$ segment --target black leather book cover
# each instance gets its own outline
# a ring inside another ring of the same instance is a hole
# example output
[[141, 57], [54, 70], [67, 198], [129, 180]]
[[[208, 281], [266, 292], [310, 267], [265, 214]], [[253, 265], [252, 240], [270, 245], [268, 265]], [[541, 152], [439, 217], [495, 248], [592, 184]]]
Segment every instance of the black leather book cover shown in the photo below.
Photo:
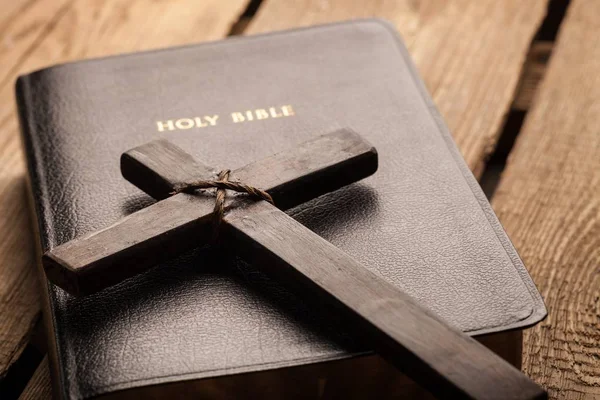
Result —
[[[375, 176], [290, 210], [292, 216], [410, 294], [452, 324], [473, 336], [528, 327], [546, 316], [542, 299], [477, 183], [463, 161], [393, 27], [379, 20], [363, 20], [279, 33], [59, 65], [22, 76], [17, 83], [17, 99], [42, 250], [104, 227], [154, 201], [120, 176], [119, 159], [122, 152], [153, 139], [167, 138], [210, 165], [233, 169], [338, 128], [349, 127], [364, 136], [378, 149], [380, 166]], [[47, 289], [51, 363], [57, 394], [69, 398], [87, 398], [131, 388], [181, 381], [191, 381], [340, 360], [368, 352], [353, 336], [352, 328], [329, 317], [326, 311], [291, 294], [239, 258], [205, 246], [111, 288], [87, 297], [74, 298], [49, 283]]]

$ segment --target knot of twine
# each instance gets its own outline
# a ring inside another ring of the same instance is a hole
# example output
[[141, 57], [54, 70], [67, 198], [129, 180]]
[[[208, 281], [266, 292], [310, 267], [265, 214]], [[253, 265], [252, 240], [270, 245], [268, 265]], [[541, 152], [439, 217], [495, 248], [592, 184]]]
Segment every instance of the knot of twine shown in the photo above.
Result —
[[198, 180], [187, 183], [176, 185], [172, 194], [183, 193], [195, 194], [197, 189], [203, 189], [216, 188], [215, 203], [213, 211], [213, 232], [214, 240], [216, 240], [225, 211], [226, 190], [230, 190], [242, 193], [246, 193], [255, 199], [264, 200], [274, 205], [272, 197], [266, 191], [240, 182], [233, 181], [229, 181], [229, 176], [231, 171], [227, 169], [219, 172], [216, 180]]

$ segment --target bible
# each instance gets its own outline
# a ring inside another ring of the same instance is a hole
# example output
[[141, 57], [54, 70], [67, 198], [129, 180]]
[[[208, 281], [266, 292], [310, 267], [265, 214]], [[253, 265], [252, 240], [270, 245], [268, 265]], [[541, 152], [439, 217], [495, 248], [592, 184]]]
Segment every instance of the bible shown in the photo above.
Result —
[[[360, 133], [379, 150], [379, 172], [371, 177], [288, 210], [289, 215], [362, 263], [366, 268], [406, 292], [451, 325], [474, 336], [514, 364], [519, 365], [520, 330], [541, 320], [546, 314], [541, 298], [472, 175], [467, 169], [417, 75], [398, 36], [385, 22], [365, 20], [186, 47], [86, 61], [47, 68], [19, 78], [17, 98], [42, 251], [48, 250], [106, 226], [151, 204], [155, 200], [121, 179], [117, 161], [121, 153], [155, 139], [167, 139], [214, 166], [236, 168], [345, 126]], [[51, 367], [56, 395], [66, 398], [163, 396], [170, 392], [209, 397], [337, 397], [345, 394], [399, 396], [420, 390], [371, 352], [347, 321], [314, 301], [299, 297], [260, 272], [260, 268], [217, 246], [199, 246], [172, 260], [159, 260], [151, 270], [84, 297], [74, 297], [45, 280]]]

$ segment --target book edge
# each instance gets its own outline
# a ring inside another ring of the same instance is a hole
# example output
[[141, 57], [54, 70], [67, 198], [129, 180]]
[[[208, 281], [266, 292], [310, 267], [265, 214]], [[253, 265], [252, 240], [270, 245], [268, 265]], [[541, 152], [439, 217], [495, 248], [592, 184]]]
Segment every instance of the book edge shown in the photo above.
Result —
[[[254, 365], [230, 369], [219, 369], [194, 373], [181, 374], [124, 382], [117, 385], [109, 385], [99, 389], [84, 398], [111, 398], [116, 395], [116, 399], [122, 399], [121, 395], [125, 392], [130, 393], [124, 398], [135, 398], [137, 391], [146, 389], [153, 386], [176, 385], [186, 384], [187, 382], [210, 381], [215, 379], [222, 380], [232, 376], [272, 373], [289, 368], [309, 368], [314, 367], [326, 370], [330, 367], [334, 368], [342, 363], [360, 362], [370, 358], [380, 358], [377, 354], [371, 351], [367, 351], [349, 355], [345, 353], [334, 356], [314, 357], [304, 358], [302, 362], [290, 361], [278, 363], [252, 364]], [[476, 339], [486, 347], [498, 354], [516, 368], [521, 368], [522, 331], [504, 331], [493, 334], [482, 336]], [[394, 369], [400, 379], [411, 380], [402, 372], [397, 370], [389, 364], [389, 369]], [[507, 353], [518, 350], [519, 356], [513, 358]], [[411, 381], [414, 386], [418, 385]]]

